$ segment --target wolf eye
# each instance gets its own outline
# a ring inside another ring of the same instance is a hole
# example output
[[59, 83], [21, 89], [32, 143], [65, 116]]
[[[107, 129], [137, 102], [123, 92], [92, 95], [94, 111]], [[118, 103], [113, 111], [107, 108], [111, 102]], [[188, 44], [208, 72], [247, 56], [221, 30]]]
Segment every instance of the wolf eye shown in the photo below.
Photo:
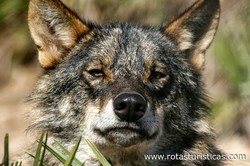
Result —
[[104, 74], [103, 70], [99, 69], [91, 69], [93, 70], [89, 70], [88, 72], [91, 76], [99, 78], [104, 76]]
[[166, 77], [166, 74], [163, 73], [158, 71], [154, 71], [153, 73], [152, 71], [151, 78], [154, 79], [161, 79]]

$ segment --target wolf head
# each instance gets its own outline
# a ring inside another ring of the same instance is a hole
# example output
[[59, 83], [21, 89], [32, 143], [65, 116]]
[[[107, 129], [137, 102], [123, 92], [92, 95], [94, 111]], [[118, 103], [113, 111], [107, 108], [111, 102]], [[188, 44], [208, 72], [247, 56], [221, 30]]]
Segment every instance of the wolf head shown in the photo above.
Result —
[[[190, 147], [196, 140], [210, 135], [210, 129], [204, 119], [208, 112], [205, 102], [200, 74], [204, 64], [204, 55], [215, 35], [219, 20], [219, 0], [199, 0], [182, 14], [166, 25], [154, 27], [125, 23], [98, 25], [83, 21], [58, 0], [31, 0], [29, 8], [29, 25], [32, 36], [38, 48], [39, 61], [45, 72], [40, 78], [36, 89], [30, 98], [36, 109], [34, 126], [48, 130], [54, 136], [68, 142], [79, 135], [91, 140], [103, 151], [111, 147], [123, 147], [123, 149], [134, 149], [141, 151], [157, 146], [166, 149]], [[169, 146], [177, 142], [176, 146]]]

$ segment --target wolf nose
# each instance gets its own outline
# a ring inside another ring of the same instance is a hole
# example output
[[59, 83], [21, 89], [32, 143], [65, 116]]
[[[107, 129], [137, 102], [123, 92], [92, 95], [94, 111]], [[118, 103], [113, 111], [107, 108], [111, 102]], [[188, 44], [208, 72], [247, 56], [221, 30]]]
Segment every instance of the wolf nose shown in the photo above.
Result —
[[136, 121], [143, 117], [146, 111], [147, 107], [147, 102], [144, 97], [137, 93], [120, 93], [114, 100], [114, 111], [117, 116], [122, 120], [124, 120], [128, 122]]

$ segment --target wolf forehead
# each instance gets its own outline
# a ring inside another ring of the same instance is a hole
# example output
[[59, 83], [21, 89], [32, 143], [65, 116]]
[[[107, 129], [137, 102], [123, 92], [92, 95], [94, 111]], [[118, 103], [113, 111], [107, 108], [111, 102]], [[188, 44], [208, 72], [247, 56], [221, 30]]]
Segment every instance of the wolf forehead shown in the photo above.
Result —
[[[143, 69], [142, 67], [146, 68], [150, 68], [154, 67], [155, 63], [159, 63], [166, 64], [168, 58], [178, 53], [178, 48], [174, 41], [163, 32], [160, 27], [152, 27], [135, 24], [123, 23], [113, 24], [106, 25], [93, 29], [93, 35], [91, 40], [86, 43], [82, 42], [76, 46], [78, 49], [72, 53], [77, 55], [81, 54], [82, 59], [85, 63], [85, 65], [89, 65], [96, 66], [101, 65], [104, 67], [119, 68], [120, 73], [124, 69], [129, 69], [123, 72], [129, 74], [134, 71], [141, 73]], [[85, 37], [83, 37], [82, 41], [85, 41]]]

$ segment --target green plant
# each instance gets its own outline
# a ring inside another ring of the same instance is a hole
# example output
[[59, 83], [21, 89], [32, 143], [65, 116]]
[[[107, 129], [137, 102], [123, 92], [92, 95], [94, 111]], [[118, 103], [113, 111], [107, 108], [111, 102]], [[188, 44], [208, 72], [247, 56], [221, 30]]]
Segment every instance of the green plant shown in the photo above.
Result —
[[[84, 166], [84, 163], [79, 160], [76, 156], [77, 151], [81, 142], [82, 138], [80, 137], [75, 145], [71, 151], [67, 150], [64, 146], [55, 140], [54, 143], [55, 147], [47, 144], [48, 137], [48, 133], [43, 132], [41, 135], [37, 146], [35, 155], [28, 153], [32, 158], [34, 158], [33, 166], [50, 166], [49, 164], [44, 161], [46, 151], [53, 155], [55, 158], [65, 166]], [[97, 148], [91, 141], [87, 140], [85, 140], [88, 145], [96, 156], [97, 158], [103, 166], [111, 166], [109, 163]], [[3, 162], [0, 166], [9, 166], [9, 138], [8, 134], [6, 134], [4, 142], [4, 157]], [[22, 162], [17, 161], [12, 163], [11, 162], [11, 166], [22, 166]]]

